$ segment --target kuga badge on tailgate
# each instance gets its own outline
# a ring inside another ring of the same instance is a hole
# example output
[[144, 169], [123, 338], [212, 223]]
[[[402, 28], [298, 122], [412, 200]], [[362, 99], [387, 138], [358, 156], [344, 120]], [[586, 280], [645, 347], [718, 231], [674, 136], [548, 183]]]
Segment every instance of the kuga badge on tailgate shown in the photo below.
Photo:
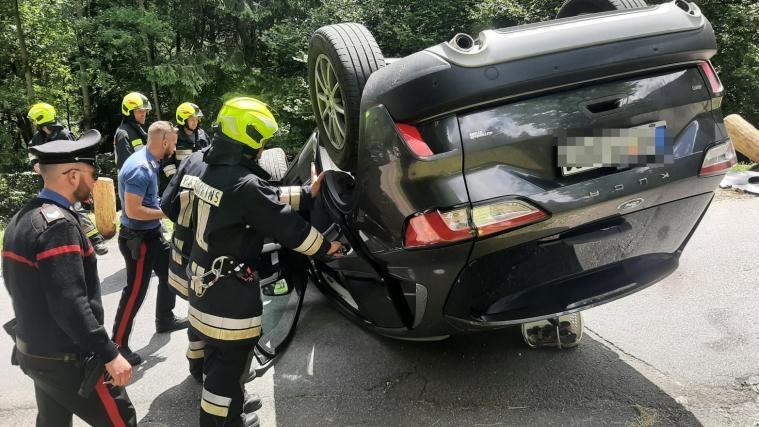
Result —
[[630, 128], [606, 128], [571, 130], [564, 131], [557, 135], [558, 145], [558, 165], [561, 169], [563, 177], [602, 167], [622, 167], [671, 164], [673, 162], [672, 143], [666, 134], [666, 122], [660, 121]]

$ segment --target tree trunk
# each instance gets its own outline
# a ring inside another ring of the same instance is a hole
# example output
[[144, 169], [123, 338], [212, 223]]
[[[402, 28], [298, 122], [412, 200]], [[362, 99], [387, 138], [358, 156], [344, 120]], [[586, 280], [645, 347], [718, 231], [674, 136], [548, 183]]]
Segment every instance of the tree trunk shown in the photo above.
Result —
[[66, 120], [67, 128], [69, 129], [73, 128], [71, 126], [70, 107], [69, 97], [67, 96], [66, 95], [65, 100]]
[[22, 25], [18, 3], [18, 0], [13, 0], [13, 10], [15, 17], [17, 35], [22, 66], [25, 75], [27, 98], [28, 96], [30, 102], [34, 96], [34, 91], [33, 86], [31, 69], [29, 65], [29, 59], [28, 52], [26, 48], [26, 43]]
[[759, 130], [753, 126], [739, 115], [732, 114], [724, 118], [724, 123], [731, 139], [737, 151], [749, 158], [753, 162], [759, 162]]
[[250, 67], [255, 63], [253, 51], [252, 37], [251, 39], [249, 24], [243, 21], [238, 17], [234, 17], [235, 21], [237, 33], [242, 46], [243, 55], [243, 59], [246, 65]]
[[[89, 79], [89, 75], [86, 69], [85, 62], [86, 57], [82, 32], [80, 27], [76, 33], [76, 39], [78, 47], [79, 56], [78, 61], [80, 83], [82, 98], [82, 129], [88, 129], [91, 127], [92, 107], [92, 102], [88, 84]], [[82, 23], [85, 18], [89, 0], [83, 0], [77, 9], [77, 16]]]
[[[154, 106], [153, 108], [155, 112], [157, 120], [161, 120], [161, 115], [160, 106], [158, 98], [158, 90], [157, 85], [155, 81], [151, 80], [151, 87]], [[152, 68], [154, 64], [154, 59], [152, 51], [147, 35], [143, 32], [141, 35], [143, 40], [144, 49], [145, 49], [148, 67]], [[140, 9], [143, 14], [145, 13], [144, 0], [138, 0], [138, 4]]]
[[96, 221], [95, 221], [98, 232], [106, 239], [113, 237], [116, 233], [116, 205], [114, 183], [111, 178], [100, 177], [96, 182], [93, 189], [93, 196]]

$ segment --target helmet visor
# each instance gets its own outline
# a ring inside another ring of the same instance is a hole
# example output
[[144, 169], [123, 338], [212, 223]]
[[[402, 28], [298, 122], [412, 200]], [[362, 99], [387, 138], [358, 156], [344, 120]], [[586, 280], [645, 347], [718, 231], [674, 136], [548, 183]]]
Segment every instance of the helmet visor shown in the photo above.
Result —
[[152, 106], [148, 99], [145, 99], [142, 105], [136, 107], [135, 109], [138, 110], [152, 110]]

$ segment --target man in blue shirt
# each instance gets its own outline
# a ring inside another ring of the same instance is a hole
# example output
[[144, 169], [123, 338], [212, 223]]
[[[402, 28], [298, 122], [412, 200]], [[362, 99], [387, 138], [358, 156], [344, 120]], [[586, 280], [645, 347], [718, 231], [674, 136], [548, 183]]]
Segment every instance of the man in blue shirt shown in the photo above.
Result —
[[133, 366], [142, 362], [141, 357], [130, 349], [128, 343], [135, 316], [145, 298], [152, 270], [159, 279], [156, 309], [156, 332], [166, 332], [188, 327], [187, 319], [176, 318], [172, 311], [175, 304], [175, 294], [170, 291], [168, 283], [168, 264], [170, 247], [163, 237], [161, 231], [161, 219], [165, 216], [160, 207], [158, 188], [159, 162], [174, 153], [177, 139], [177, 130], [168, 121], [159, 121], [152, 124], [148, 131], [148, 142], [145, 149], [137, 151], [128, 158], [121, 167], [118, 178], [118, 190], [122, 208], [119, 248], [125, 260], [127, 272], [127, 285], [123, 290], [113, 329], [113, 339], [119, 346], [121, 351]]

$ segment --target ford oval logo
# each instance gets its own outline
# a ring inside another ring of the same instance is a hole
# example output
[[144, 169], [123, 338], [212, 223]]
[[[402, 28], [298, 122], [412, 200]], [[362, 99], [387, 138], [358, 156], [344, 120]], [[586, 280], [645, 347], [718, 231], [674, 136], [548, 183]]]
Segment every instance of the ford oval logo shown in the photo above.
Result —
[[626, 201], [618, 206], [617, 209], [622, 211], [636, 208], [642, 205], [644, 201], [644, 199], [640, 198], [637, 198]]

